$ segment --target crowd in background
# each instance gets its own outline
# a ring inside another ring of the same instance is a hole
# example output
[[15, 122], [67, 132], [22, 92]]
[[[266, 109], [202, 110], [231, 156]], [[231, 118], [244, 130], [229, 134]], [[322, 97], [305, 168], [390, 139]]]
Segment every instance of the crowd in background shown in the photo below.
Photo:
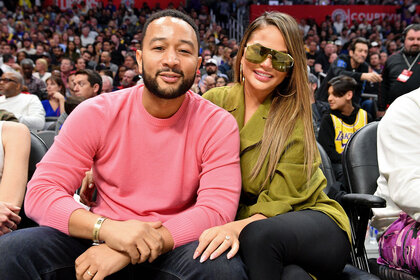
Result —
[[[143, 25], [150, 14], [161, 9], [158, 3], [155, 7], [150, 7], [146, 3], [139, 9], [122, 5], [117, 9], [112, 3], [102, 6], [100, 1], [96, 7], [90, 9], [83, 1], [69, 9], [62, 12], [57, 6], [39, 7], [39, 0], [30, 8], [23, 6], [8, 7], [0, 0], [0, 68], [2, 72], [14, 71], [19, 72], [25, 77], [24, 85], [27, 92], [37, 95], [41, 100], [51, 98], [52, 94], [47, 94], [46, 81], [52, 74], [61, 78], [66, 89], [65, 96], [69, 97], [74, 94], [72, 77], [71, 73], [78, 70], [91, 69], [107, 77], [103, 92], [129, 87], [142, 82], [136, 62], [135, 51], [141, 47]], [[327, 73], [330, 65], [340, 54], [346, 54], [353, 38], [364, 37], [369, 41], [369, 55], [366, 59], [372, 70], [380, 74], [388, 57], [402, 48], [403, 42], [401, 34], [407, 25], [420, 22], [415, 5], [411, 0], [401, 1], [396, 21], [387, 18], [377, 19], [370, 23], [366, 19], [360, 22], [355, 20], [350, 25], [339, 16], [332, 18], [328, 16], [320, 26], [312, 19], [301, 19], [299, 23], [307, 53], [307, 63], [311, 72], [317, 76], [320, 83]], [[201, 42], [200, 53], [203, 58], [203, 65], [197, 73], [196, 82], [193, 87], [194, 91], [201, 94], [216, 86], [224, 86], [234, 81], [233, 67], [239, 43], [234, 39], [228, 37], [228, 18], [235, 15], [236, 9], [256, 2], [236, 1], [223, 1], [206, 5], [198, 1], [190, 1], [187, 6], [181, 5], [176, 8], [190, 15], [199, 28]], [[378, 85], [369, 82], [364, 88], [365, 93], [378, 94]], [[334, 4], [341, 4], [336, 1], [330, 1]], [[302, 4], [308, 1], [296, 1]], [[170, 3], [168, 8], [175, 8]]]

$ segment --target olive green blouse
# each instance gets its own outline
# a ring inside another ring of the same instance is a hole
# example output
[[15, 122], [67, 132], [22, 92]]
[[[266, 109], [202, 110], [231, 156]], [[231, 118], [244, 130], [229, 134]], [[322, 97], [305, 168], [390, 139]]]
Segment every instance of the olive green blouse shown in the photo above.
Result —
[[258, 157], [259, 149], [256, 144], [261, 141], [272, 98], [268, 97], [244, 126], [244, 120], [245, 108], [243, 87], [239, 83], [231, 87], [214, 88], [202, 96], [231, 113], [235, 118], [238, 124], [240, 132], [240, 160], [242, 176], [242, 192], [236, 219], [243, 219], [258, 213], [270, 217], [291, 211], [297, 211], [305, 209], [310, 209], [323, 212], [330, 217], [348, 234], [349, 240], [351, 239], [349, 222], [346, 214], [342, 207], [335, 201], [329, 198], [323, 191], [326, 186], [326, 179], [319, 167], [321, 161], [319, 153], [314, 162], [314, 171], [307, 185], [307, 174], [304, 168], [304, 153], [303, 124], [301, 120], [297, 122], [293, 133], [286, 143], [286, 149], [278, 162], [276, 172], [270, 183], [261, 188], [267, 173], [267, 161], [258, 175], [253, 181], [249, 178]]

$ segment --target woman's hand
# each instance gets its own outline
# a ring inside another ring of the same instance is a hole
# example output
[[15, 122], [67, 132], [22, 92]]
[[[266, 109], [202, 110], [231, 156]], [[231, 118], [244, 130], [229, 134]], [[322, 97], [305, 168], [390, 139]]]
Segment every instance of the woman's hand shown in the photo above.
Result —
[[78, 257], [75, 262], [76, 276], [78, 280], [83, 279], [89, 279], [100, 280], [122, 269], [130, 263], [130, 257], [126, 254], [112, 249], [105, 244], [100, 245], [91, 247]]
[[10, 232], [17, 229], [17, 225], [21, 222], [21, 217], [17, 214], [20, 210], [20, 208], [9, 203], [5, 202], [0, 202], [0, 236], [2, 235]]
[[230, 248], [231, 248], [227, 255], [227, 258], [230, 259], [235, 256], [239, 249], [239, 241], [238, 239], [240, 231], [234, 228], [235, 222], [215, 227], [206, 230], [202, 233], [199, 239], [199, 244], [194, 254], [193, 258], [195, 259], [201, 255], [200, 262], [205, 262], [209, 257], [211, 261], [212, 260], [220, 256], [224, 252]]
[[85, 176], [82, 182], [81, 188], [80, 191], [80, 201], [84, 204], [90, 207], [96, 206], [96, 204], [93, 200], [93, 194], [95, 189], [95, 185], [93, 179], [92, 170], [85, 172]]
[[51, 97], [53, 99], [57, 100], [59, 102], [64, 102], [65, 100], [64, 96], [60, 93], [58, 92], [54, 92]]

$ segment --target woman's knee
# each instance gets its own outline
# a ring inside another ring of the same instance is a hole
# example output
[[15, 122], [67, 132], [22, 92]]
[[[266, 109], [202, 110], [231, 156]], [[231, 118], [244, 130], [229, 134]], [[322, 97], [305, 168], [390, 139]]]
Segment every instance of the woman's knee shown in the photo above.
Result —
[[267, 249], [274, 248], [278, 249], [282, 247], [282, 242], [291, 242], [294, 238], [292, 232], [286, 228], [283, 228], [282, 224], [277, 222], [271, 218], [253, 222], [247, 225], [242, 231], [239, 238], [241, 248], [247, 250], [248, 248], [253, 251], [257, 250], [267, 254]]

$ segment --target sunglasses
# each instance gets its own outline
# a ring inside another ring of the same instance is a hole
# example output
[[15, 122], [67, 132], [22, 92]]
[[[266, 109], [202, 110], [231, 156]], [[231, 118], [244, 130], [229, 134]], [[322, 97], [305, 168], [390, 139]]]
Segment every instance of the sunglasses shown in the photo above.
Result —
[[5, 83], [12, 82], [16, 83], [18, 82], [12, 79], [6, 78], [0, 78], [0, 83], [5, 82]]
[[257, 64], [261, 63], [266, 60], [268, 56], [270, 56], [272, 63], [273, 68], [280, 72], [287, 72], [293, 67], [294, 63], [294, 59], [289, 54], [271, 49], [263, 46], [257, 43], [256, 44], [250, 45], [246, 47], [245, 57], [249, 62]]

